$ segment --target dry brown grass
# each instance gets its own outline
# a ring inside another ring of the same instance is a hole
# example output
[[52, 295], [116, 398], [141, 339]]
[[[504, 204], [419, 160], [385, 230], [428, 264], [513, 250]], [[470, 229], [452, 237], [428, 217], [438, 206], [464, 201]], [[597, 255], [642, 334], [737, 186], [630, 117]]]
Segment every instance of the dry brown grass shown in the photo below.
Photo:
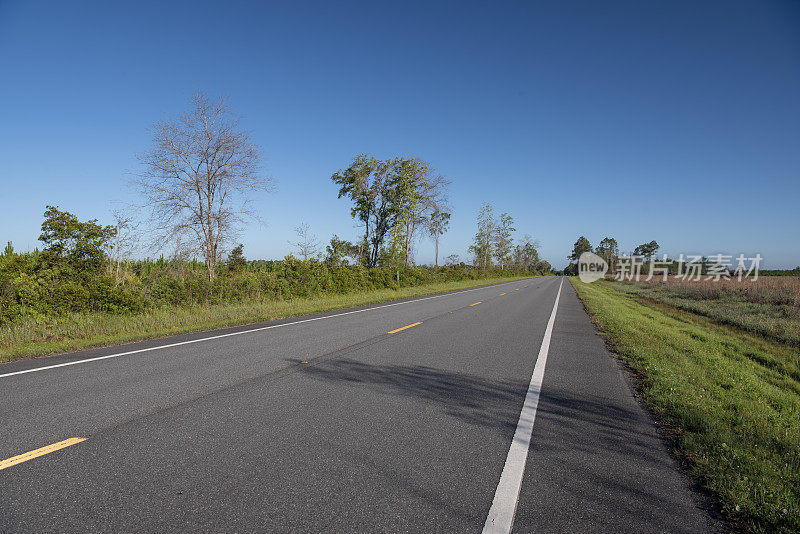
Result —
[[792, 276], [762, 276], [754, 281], [750, 278], [739, 280], [734, 278], [729, 280], [707, 280], [704, 275], [699, 281], [679, 279], [671, 275], [665, 283], [660, 277], [646, 283], [664, 286], [672, 292], [688, 298], [695, 298], [707, 300], [713, 300], [725, 297], [734, 297], [749, 302], [760, 303], [772, 305], [786, 305], [800, 307], [800, 278]]

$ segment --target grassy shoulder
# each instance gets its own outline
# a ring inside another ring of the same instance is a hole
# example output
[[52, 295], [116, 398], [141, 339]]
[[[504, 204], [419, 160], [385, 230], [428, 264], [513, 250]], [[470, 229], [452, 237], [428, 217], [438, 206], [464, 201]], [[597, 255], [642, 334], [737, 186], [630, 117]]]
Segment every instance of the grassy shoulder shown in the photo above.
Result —
[[95, 313], [75, 314], [35, 321], [31, 320], [0, 328], [0, 362], [155, 338], [183, 333], [200, 331], [353, 307], [517, 280], [524, 277], [506, 277], [489, 279], [459, 281], [407, 287], [397, 290], [387, 289], [320, 296], [311, 298], [201, 306], [173, 307], [151, 310], [145, 313], [128, 315], [115, 315]]
[[640, 299], [636, 295], [617, 289], [615, 283], [606, 281], [587, 284], [571, 278], [572, 283], [596, 324], [613, 349], [640, 377], [642, 396], [660, 421], [673, 431], [678, 454], [689, 464], [692, 473], [718, 498], [727, 517], [758, 532], [800, 532], [800, 352], [794, 347], [713, 322], [708, 318], [663, 304]]
[[699, 282], [677, 283], [672, 280], [668, 283], [619, 282], [615, 287], [619, 290], [708, 317], [719, 323], [726, 324], [785, 343], [800, 346], [800, 280], [794, 277], [783, 276], [779, 277], [760, 277], [758, 283], [729, 281], [725, 282]]

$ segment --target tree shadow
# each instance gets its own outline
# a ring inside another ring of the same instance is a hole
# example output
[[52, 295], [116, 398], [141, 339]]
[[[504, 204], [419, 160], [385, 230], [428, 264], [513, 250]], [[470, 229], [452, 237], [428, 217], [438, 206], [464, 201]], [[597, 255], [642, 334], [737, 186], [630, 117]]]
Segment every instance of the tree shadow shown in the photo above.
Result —
[[[374, 365], [347, 358], [335, 358], [303, 367], [302, 372], [317, 379], [332, 382], [342, 382], [369, 388], [381, 394], [407, 397], [437, 406], [450, 415], [470, 424], [498, 429], [504, 432], [515, 430], [529, 384], [528, 379], [510, 380], [493, 380], [467, 373], [439, 369], [422, 365]], [[536, 421], [548, 419], [556, 422], [561, 430], [568, 433], [574, 427], [586, 432], [588, 426], [598, 427], [600, 437], [606, 445], [641, 452], [643, 444], [637, 439], [642, 434], [630, 422], [643, 416], [640, 410], [635, 412], [612, 399], [584, 395], [578, 396], [562, 389], [548, 388], [547, 383], [541, 392]]]
[[330, 359], [303, 368], [304, 373], [320, 380], [346, 383], [368, 387], [383, 395], [403, 396], [432, 404], [444, 409], [446, 413], [470, 424], [514, 432], [528, 385], [526, 381], [495, 381], [469, 374], [443, 370], [421, 365], [373, 365], [350, 359]]
[[[576, 502], [592, 503], [589, 507], [614, 511], [617, 516], [611, 523], [630, 521], [634, 524], [671, 524], [680, 532], [686, 525], [677, 518], [673, 524], [669, 514], [682, 510], [689, 512], [683, 489], [688, 489], [675, 475], [675, 464], [657, 431], [636, 401], [625, 395], [596, 396], [570, 387], [545, 383], [539, 402], [530, 453], [541, 458], [534, 476], [547, 488], [557, 488]], [[465, 423], [499, 431], [510, 444], [528, 388], [528, 380], [493, 380], [466, 373], [439, 369], [422, 365], [374, 365], [350, 359], [336, 358], [303, 367], [302, 372], [319, 380], [351, 384], [355, 387], [365, 387], [384, 395], [405, 397], [430, 404]], [[557, 469], [547, 468], [555, 462]], [[665, 486], [665, 475], [671, 480]], [[668, 486], [674, 493], [663, 491]], [[596, 490], [587, 492], [587, 485]]]

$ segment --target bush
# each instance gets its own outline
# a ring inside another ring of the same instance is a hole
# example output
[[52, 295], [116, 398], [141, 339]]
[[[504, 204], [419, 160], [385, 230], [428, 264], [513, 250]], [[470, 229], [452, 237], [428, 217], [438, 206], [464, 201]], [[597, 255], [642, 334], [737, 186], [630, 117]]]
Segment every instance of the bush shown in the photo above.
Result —
[[[114, 314], [140, 313], [146, 309], [250, 301], [282, 300], [326, 294], [342, 294], [358, 291], [397, 288], [396, 269], [385, 267], [374, 268], [313, 260], [303, 261], [290, 256], [280, 261], [251, 261], [219, 266], [217, 278], [212, 282], [203, 263], [197, 261], [137, 260], [126, 265], [124, 278], [118, 281], [108, 274], [104, 266], [93, 273], [77, 272], [69, 261], [59, 261], [38, 252], [16, 254], [12, 250], [0, 255], [0, 325], [6, 325], [29, 317], [40, 319], [77, 312], [93, 311]], [[433, 283], [509, 276], [521, 273], [511, 270], [486, 272], [462, 264], [448, 267], [400, 267], [400, 288]]]

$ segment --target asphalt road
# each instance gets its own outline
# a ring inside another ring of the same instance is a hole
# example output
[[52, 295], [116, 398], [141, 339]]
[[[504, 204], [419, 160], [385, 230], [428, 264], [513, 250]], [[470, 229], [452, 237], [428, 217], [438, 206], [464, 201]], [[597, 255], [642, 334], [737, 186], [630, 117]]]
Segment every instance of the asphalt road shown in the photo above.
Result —
[[[453, 532], [508, 531], [502, 515], [512, 518], [514, 532], [706, 532], [719, 529], [670, 455], [647, 413], [639, 406], [617, 362], [607, 353], [569, 283], [547, 277], [395, 303], [0, 365], [0, 532], [166, 531], [213, 532]], [[18, 456], [70, 438], [86, 439], [50, 452]]]

